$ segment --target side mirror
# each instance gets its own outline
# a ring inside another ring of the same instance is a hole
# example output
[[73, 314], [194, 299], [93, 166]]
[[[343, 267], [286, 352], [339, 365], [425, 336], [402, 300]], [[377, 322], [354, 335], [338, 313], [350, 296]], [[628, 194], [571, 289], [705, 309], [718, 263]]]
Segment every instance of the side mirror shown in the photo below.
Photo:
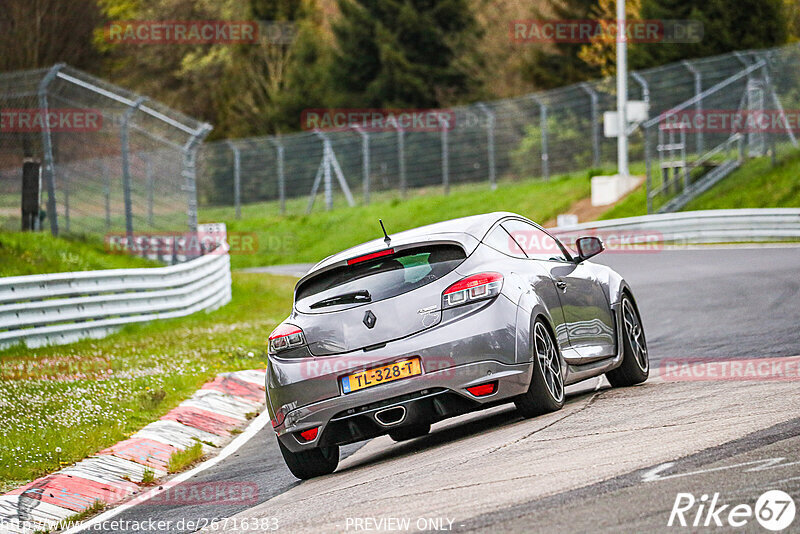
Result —
[[597, 237], [591, 236], [586, 237], [581, 237], [576, 240], [576, 247], [578, 251], [579, 257], [577, 258], [579, 262], [590, 258], [602, 252], [604, 248], [602, 241]]

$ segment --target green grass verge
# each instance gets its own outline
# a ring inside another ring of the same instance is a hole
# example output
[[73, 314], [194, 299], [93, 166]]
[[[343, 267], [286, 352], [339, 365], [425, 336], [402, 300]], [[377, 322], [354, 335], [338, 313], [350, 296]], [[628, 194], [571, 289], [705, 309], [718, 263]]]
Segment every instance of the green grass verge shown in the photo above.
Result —
[[263, 367], [265, 363], [265, 343], [270, 331], [290, 312], [294, 278], [234, 273], [232, 302], [219, 310], [178, 319], [128, 326], [120, 332], [100, 340], [87, 340], [64, 346], [30, 349], [18, 346], [0, 352], [0, 493], [85, 457], [126, 438], [147, 424], [157, 419], [190, 395], [219, 372]]
[[[682, 211], [717, 209], [760, 208], [800, 207], [800, 151], [794, 150], [782, 157], [773, 168], [770, 157], [763, 157], [746, 160], [744, 164], [721, 182], [689, 203]], [[600, 220], [646, 215], [646, 194], [643, 186], [601, 215]]]
[[119, 254], [111, 254], [105, 253], [103, 242], [77, 237], [67, 239], [51, 237], [47, 232], [32, 233], [28, 232], [22, 233], [0, 232], [0, 277], [62, 272], [137, 267], [151, 267], [158, 264], [146, 259]]
[[206, 208], [201, 211], [201, 219], [206, 222], [226, 222], [229, 232], [255, 233], [257, 245], [254, 253], [232, 253], [233, 268], [318, 261], [329, 255], [358, 244], [382, 236], [377, 219], [382, 218], [389, 234], [428, 224], [459, 217], [495, 211], [511, 211], [541, 222], [554, 218], [557, 214], [565, 212], [576, 202], [590, 195], [590, 173], [585, 172], [554, 177], [550, 182], [532, 181], [503, 183], [493, 192], [484, 184], [457, 185], [446, 197], [438, 188], [413, 190], [409, 199], [392, 198], [387, 194], [376, 197], [372, 204], [354, 209], [342, 206], [326, 212], [319, 207], [310, 215], [280, 215], [274, 202], [245, 205], [242, 209], [242, 220], [234, 220], [231, 208]]
[[731, 208], [759, 208], [800, 207], [800, 151], [795, 151], [778, 161], [774, 168], [769, 157], [763, 157], [751, 160], [712, 189], [697, 197], [686, 206], [685, 210], [701, 210]]
[[203, 451], [201, 442], [196, 444], [185, 450], [174, 452], [171, 456], [168, 465], [168, 473], [175, 473], [183, 470], [200, 460], [203, 456]]

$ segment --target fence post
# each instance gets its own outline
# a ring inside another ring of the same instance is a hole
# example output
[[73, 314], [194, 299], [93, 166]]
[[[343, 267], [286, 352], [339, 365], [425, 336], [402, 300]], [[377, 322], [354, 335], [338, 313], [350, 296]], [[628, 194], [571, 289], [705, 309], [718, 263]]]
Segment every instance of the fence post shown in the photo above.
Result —
[[328, 137], [320, 134], [323, 140], [323, 176], [324, 194], [326, 210], [330, 210], [333, 208], [332, 187], [331, 165], [330, 162], [331, 155], [330, 154], [332, 149], [330, 141]]
[[370, 162], [370, 155], [369, 134], [363, 130], [360, 126], [354, 125], [351, 128], [358, 133], [359, 133], [362, 139], [362, 171], [364, 204], [368, 205], [370, 201], [370, 178], [369, 174]]
[[197, 210], [196, 164], [197, 155], [200, 145], [204, 139], [212, 129], [211, 125], [204, 123], [196, 130], [191, 135], [189, 139], [183, 147], [183, 169], [182, 176], [186, 179], [185, 188], [187, 195], [187, 215], [189, 232], [193, 234], [197, 232], [198, 217]]
[[240, 149], [230, 139], [226, 143], [232, 152], [234, 159], [234, 172], [233, 177], [234, 195], [235, 217], [237, 220], [241, 219], [241, 164]]
[[[694, 82], [694, 93], [696, 97], [702, 93], [702, 76], [699, 70], [687, 60], [682, 61], [682, 63], [693, 76]], [[704, 138], [702, 130], [696, 133], [696, 151], [698, 155], [704, 154]], [[698, 98], [695, 104], [695, 108], [698, 115], [702, 115], [703, 107], [702, 98]]]
[[147, 99], [144, 97], [140, 97], [124, 112], [120, 128], [120, 138], [123, 180], [123, 191], [127, 241], [129, 248], [133, 243], [133, 228], [132, 213], [131, 182], [129, 152], [128, 124], [132, 115]]
[[101, 171], [104, 181], [104, 188], [103, 188], [105, 208], [105, 216], [106, 232], [111, 228], [111, 209], [110, 205], [111, 189], [111, 180], [110, 173], [104, 160], [100, 158], [100, 165]]
[[[761, 58], [764, 63], [763, 70], [763, 75], [767, 89], [768, 89], [773, 100], [777, 111], [778, 111], [781, 117], [782, 121], [781, 121], [786, 130], [792, 144], [796, 149], [798, 146], [798, 142], [794, 133], [794, 130], [790, 126], [783, 107], [778, 97], [772, 84], [771, 77], [769, 73], [769, 57]], [[774, 132], [772, 136], [773, 142], [776, 136]]]
[[[50, 221], [51, 234], [55, 237], [59, 233], [57, 213], [55, 173], [55, 167], [51, 133], [48, 122], [44, 120], [42, 130], [43, 156], [44, 162], [43, 171], [46, 178], [48, 196], [47, 215]], [[45, 117], [48, 112], [49, 107], [47, 94], [50, 83], [56, 78], [59, 71], [65, 66], [63, 63], [56, 65], [50, 69], [40, 82], [38, 88], [38, 96], [40, 111]]]
[[275, 138], [270, 138], [269, 142], [275, 146], [277, 151], [277, 161], [278, 183], [280, 208], [281, 214], [285, 214], [286, 210], [285, 202], [286, 203], [285, 179], [284, 172], [284, 147], [279, 137]]
[[483, 111], [487, 118], [487, 148], [488, 166], [490, 186], [492, 190], [497, 190], [495, 159], [495, 130], [496, 118], [495, 113], [488, 108], [484, 103], [478, 103], [477, 106]]
[[148, 154], [143, 157], [145, 165], [145, 173], [147, 186], [148, 222], [150, 227], [154, 227], [154, 178], [152, 170], [152, 161]]
[[[650, 194], [652, 187], [652, 181], [651, 177], [652, 169], [652, 165], [650, 147], [651, 140], [649, 126], [645, 125], [643, 128], [644, 141], [645, 145], [644, 148], [646, 175], [647, 214], [652, 213], [652, 202]], [[631, 71], [632, 78], [640, 85], [642, 93], [642, 100], [644, 101], [649, 117], [650, 103], [650, 95], [649, 84], [642, 75], [635, 71]]]
[[449, 126], [445, 120], [444, 121], [440, 115], [437, 115], [437, 119], [438, 123], [441, 128], [441, 143], [442, 165], [442, 182], [445, 195], [449, 194], [449, 157], [448, 134]]
[[540, 116], [541, 144], [542, 175], [545, 181], [549, 181], [549, 170], [548, 137], [548, 127], [547, 123], [548, 115], [548, 109], [546, 105], [538, 96], [534, 94], [529, 97], [539, 106]]
[[70, 233], [70, 218], [69, 173], [67, 166], [62, 167], [62, 180], [64, 196], [64, 228], [66, 233]]
[[404, 130], [396, 123], [398, 147], [398, 162], [400, 181], [401, 196], [405, 199], [407, 192], [406, 164], [405, 159], [405, 149]]
[[590, 97], [592, 133], [593, 165], [597, 169], [600, 165], [600, 155], [599, 118], [599, 113], [598, 109], [599, 105], [597, 92], [593, 89], [589, 83], [584, 82], [579, 85]]

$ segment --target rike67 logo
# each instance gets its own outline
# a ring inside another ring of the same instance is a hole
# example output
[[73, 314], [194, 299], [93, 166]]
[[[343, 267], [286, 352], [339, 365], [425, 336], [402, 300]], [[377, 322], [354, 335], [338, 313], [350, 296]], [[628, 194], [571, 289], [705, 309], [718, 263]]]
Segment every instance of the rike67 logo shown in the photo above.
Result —
[[764, 529], [775, 532], [785, 530], [793, 523], [796, 513], [795, 503], [790, 495], [780, 490], [769, 490], [761, 495], [753, 506], [743, 503], [734, 505], [723, 502], [718, 492], [712, 495], [704, 494], [699, 498], [690, 493], [678, 493], [670, 514], [667, 526], [687, 527], [695, 531], [699, 527], [709, 528], [718, 527], [739, 528], [749, 524], [754, 518]]

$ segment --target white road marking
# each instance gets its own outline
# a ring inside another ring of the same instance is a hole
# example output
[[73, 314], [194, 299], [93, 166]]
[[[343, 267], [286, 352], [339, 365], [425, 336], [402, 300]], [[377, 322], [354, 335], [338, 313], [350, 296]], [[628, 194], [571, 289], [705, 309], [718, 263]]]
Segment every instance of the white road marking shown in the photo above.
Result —
[[800, 461], [796, 461], [785, 463], [786, 458], [779, 457], [765, 459], [724, 466], [662, 476], [660, 473], [676, 465], [675, 462], [668, 462], [660, 465], [642, 474], [642, 482], [650, 482], [675, 478], [692, 476], [733, 469], [737, 469], [750, 466], [755, 466], [744, 470], [744, 472], [754, 472], [800, 465]]

